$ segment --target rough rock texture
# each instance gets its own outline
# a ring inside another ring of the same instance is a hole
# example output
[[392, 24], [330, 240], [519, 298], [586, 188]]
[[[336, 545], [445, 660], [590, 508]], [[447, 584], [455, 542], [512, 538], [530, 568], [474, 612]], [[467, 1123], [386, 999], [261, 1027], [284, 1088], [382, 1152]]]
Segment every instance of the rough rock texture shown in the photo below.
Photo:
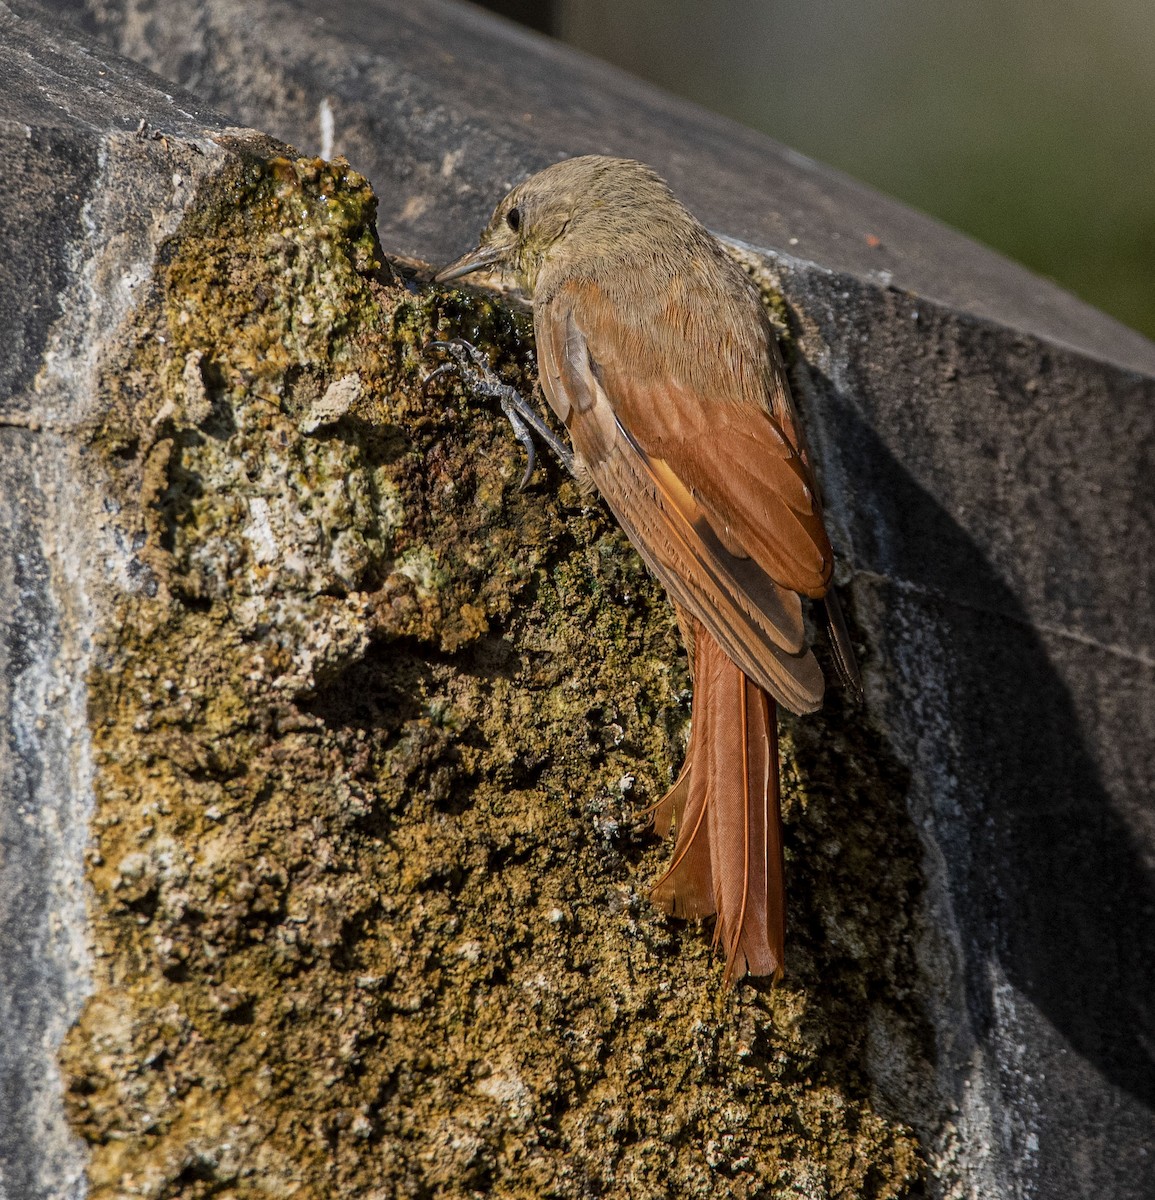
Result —
[[[104, 496], [88, 470], [85, 433], [99, 410], [93, 376], [99, 345], [114, 333], [148, 279], [157, 242], [175, 222], [199, 178], [224, 152], [205, 136], [205, 122], [225, 128], [186, 97], [178, 105], [145, 72], [90, 53], [0, 5], [0, 248], [0, 605], [0, 1194], [8, 1200], [82, 1194], [83, 1149], [64, 1122], [57, 1049], [88, 988], [82, 862], [92, 798], [86, 687], [94, 619], [93, 578], [106, 570], [115, 576], [125, 556], [101, 531]], [[142, 117], [168, 132], [169, 140], [134, 133]]]
[[[916, 1137], [871, 1093], [871, 1024], [918, 1069], [926, 1036], [909, 982], [916, 974], [908, 935], [919, 889], [916, 841], [902, 808], [906, 779], [860, 711], [788, 728], [784, 742], [795, 917], [788, 984], [725, 992], [707, 931], [664, 919], [644, 897], [669, 852], [647, 835], [640, 811], [666, 787], [684, 749], [689, 684], [666, 601], [597, 504], [549, 470], [519, 494], [522, 459], [502, 417], [443, 380], [424, 391], [428, 339], [460, 332], [493, 349], [510, 379], [531, 383], [526, 317], [476, 295], [401, 282], [383, 263], [367, 184], [344, 164], [291, 159], [260, 137], [226, 133], [212, 114], [173, 111], [123, 64], [87, 58], [102, 83], [83, 116], [33, 110], [47, 62], [59, 77], [85, 60], [58, 35], [16, 42], [29, 26], [10, 23], [32, 145], [54, 118], [96, 166], [74, 211], [69, 253], [40, 233], [25, 245], [28, 279], [56, 252], [67, 293], [25, 344], [42, 346], [40, 370], [1, 409], [12, 514], [6, 546], [5, 731], [3, 1005], [17, 1037], [4, 1040], [0, 1178], [4, 1200], [36, 1197], [706, 1195], [905, 1196], [917, 1193], [923, 1167]], [[115, 132], [116, 89], [134, 86], [149, 125]], [[896, 843], [905, 848], [881, 882], [874, 864]]]
[[101, 371], [106, 411], [91, 451], [107, 467], [119, 539], [136, 547], [136, 586], [117, 597], [111, 627], [100, 634], [89, 688], [97, 805], [90, 861], [96, 990], [64, 1048], [70, 1118], [91, 1147], [94, 1196], [290, 1195], [709, 1195], [722, 1178], [735, 1196], [775, 1187], [815, 1196], [903, 1196], [920, 1168], [915, 1141], [869, 1102], [862, 1016], [875, 992], [893, 1021], [906, 1020], [902, 934], [916, 882], [913, 847], [879, 890], [866, 851], [901, 814], [902, 774], [888, 775], [871, 734], [850, 718], [837, 753], [804, 735], [791, 794], [799, 908], [790, 985], [726, 995], [703, 933], [661, 919], [643, 896], [662, 859], [639, 816], [676, 768], [687, 712], [687, 680], [666, 603], [615, 530], [570, 484], [553, 479], [518, 495], [521, 464], [503, 419], [454, 392], [421, 393], [422, 344], [451, 329], [518, 355], [526, 326], [479, 300], [407, 290], [376, 272], [371, 195], [344, 167], [274, 159], [223, 178], [163, 248], [153, 300], [140, 308]]
[[791, 329], [796, 371], [869, 657], [870, 712], [911, 777], [908, 804], [928, 885], [920, 903], [917, 992], [934, 1036], [932, 1084], [913, 1086], [886, 1036], [879, 1036], [871, 1075], [925, 1139], [933, 1192], [950, 1196], [1149, 1197], [1155, 1172], [1155, 832], [1150, 799], [1155, 781], [1155, 495], [1155, 346], [962, 237], [762, 138], [460, 4], [273, 0], [259, 6], [220, 0], [189, 6], [162, 0], [57, 0], [56, 8], [232, 113], [308, 148], [343, 151], [382, 188], [381, 229], [391, 248], [439, 262], [465, 247], [509, 182], [561, 155], [598, 149], [650, 159], [710, 225], [750, 243]]
[[[631, 819], [664, 785], [681, 752], [687, 688], [664, 604], [598, 510], [548, 472], [518, 496], [521, 461], [499, 419], [450, 388], [421, 395], [415, 346], [433, 331], [474, 335], [525, 379], [524, 326], [480, 299], [402, 288], [371, 267], [367, 195], [348, 172], [228, 151], [129, 70], [39, 30], [9, 62], [62, 55], [6, 131], [31, 180], [75, 179], [59, 202], [1, 226], [5, 247], [34, 248], [10, 278], [58, 307], [0, 307], [26, 349], [2, 418], [15, 523], [5, 571], [6, 726], [5, 841], [0, 1001], [21, 1035], [4, 1043], [0, 1180], [10, 1196], [65, 1195], [81, 1156], [62, 1129], [52, 1055], [82, 993], [79, 818], [93, 805], [93, 994], [65, 1049], [69, 1109], [104, 1194], [246, 1195], [299, 1185], [305, 1195], [908, 1195], [939, 1197], [1148, 1198], [1153, 1170], [1155, 638], [1152, 584], [1155, 348], [963, 239], [760, 139], [456, 5], [66, 3], [54, 5], [233, 114], [311, 149], [343, 150], [378, 183], [387, 248], [437, 260], [464, 248], [504, 184], [561, 153], [598, 148], [650, 157], [713, 225], [767, 249], [741, 251], [778, 315], [823, 476], [868, 672], [866, 712], [828, 711], [786, 730], [792, 961], [785, 988], [721, 994], [706, 935], [654, 916], [643, 892], [665, 855]], [[144, 115], [167, 140], [129, 136]], [[102, 187], [125, 162], [133, 186]]]

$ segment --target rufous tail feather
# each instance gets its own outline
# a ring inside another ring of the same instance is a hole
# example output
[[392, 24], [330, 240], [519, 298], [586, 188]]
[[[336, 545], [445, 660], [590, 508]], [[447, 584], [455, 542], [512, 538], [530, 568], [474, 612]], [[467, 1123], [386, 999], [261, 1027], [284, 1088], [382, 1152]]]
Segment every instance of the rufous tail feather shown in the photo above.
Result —
[[675, 785], [654, 808], [654, 825], [660, 834], [674, 826], [676, 834], [673, 863], [651, 892], [656, 905], [673, 915], [692, 919], [716, 914], [715, 941], [726, 949], [726, 982], [731, 983], [745, 974], [780, 976], [784, 962], [785, 902], [780, 815], [776, 707], [772, 698], [742, 673], [701, 625], [695, 622], [693, 719], [686, 763]]

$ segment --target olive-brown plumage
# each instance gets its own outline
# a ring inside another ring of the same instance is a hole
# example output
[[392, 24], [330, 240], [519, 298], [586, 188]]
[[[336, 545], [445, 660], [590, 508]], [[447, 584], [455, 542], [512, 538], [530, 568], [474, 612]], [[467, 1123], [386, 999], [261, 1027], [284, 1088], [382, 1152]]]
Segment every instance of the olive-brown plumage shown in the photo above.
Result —
[[[775, 701], [800, 714], [821, 704], [824, 678], [805, 638], [801, 598], [828, 595], [834, 559], [777, 348], [757, 291], [737, 265], [649, 168], [629, 160], [588, 156], [557, 163], [515, 187], [498, 205], [477, 249], [443, 270], [441, 280], [494, 264], [514, 269], [532, 296], [541, 385], [548, 401], [571, 435], [577, 472], [595, 485], [675, 604], [691, 660], [695, 690], [690, 748], [681, 776], [655, 812], [658, 830], [678, 829], [673, 864], [652, 893], [658, 905], [687, 918], [717, 914], [716, 936], [727, 951], [727, 976], [780, 973], [783, 964], [784, 908]], [[839, 619], [834, 621], [836, 660], [855, 682], [853, 657]]]

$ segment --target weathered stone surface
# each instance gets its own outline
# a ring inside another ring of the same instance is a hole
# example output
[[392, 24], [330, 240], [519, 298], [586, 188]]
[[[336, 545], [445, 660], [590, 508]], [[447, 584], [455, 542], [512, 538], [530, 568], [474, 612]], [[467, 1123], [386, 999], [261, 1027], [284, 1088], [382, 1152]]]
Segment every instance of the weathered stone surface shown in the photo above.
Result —
[[[919, 877], [899, 771], [860, 714], [839, 712], [786, 734], [788, 818], [798, 869], [790, 983], [726, 995], [707, 935], [659, 917], [643, 895], [664, 858], [636, 817], [670, 780], [683, 744], [689, 687], [667, 604], [602, 512], [556, 475], [520, 494], [521, 463], [502, 418], [445, 384], [422, 391], [423, 344], [436, 333], [467, 332], [527, 384], [526, 320], [474, 295], [402, 285], [380, 266], [372, 195], [346, 166], [277, 157], [277, 148], [150, 89], [148, 77], [31, 23], [4, 12], [14, 94], [31, 97], [16, 136], [38, 145], [43, 128], [63, 130], [94, 167], [71, 218], [8, 244], [25, 265], [13, 278], [63, 288], [41, 326], [10, 310], [31, 362], [0, 406], [5, 458], [4, 780], [0, 1005], [12, 1036], [3, 1041], [0, 1164], [4, 1200], [57, 1196], [464, 1195], [715, 1194], [753, 1195], [771, 1181], [811, 1196], [906, 1196], [921, 1172], [917, 1139], [870, 1097], [866, 1009], [890, 1042], [918, 1043], [908, 928]], [[83, 115], [70, 117], [69, 90], [39, 91], [68, 74], [104, 81]], [[907, 847], [881, 882], [873, 864], [894, 841]], [[52, 179], [60, 136], [37, 159], [39, 178]]]
[[1155, 356], [1152, 344], [967, 240], [771, 143], [469, 9], [447, 4], [266, 4], [258, 12], [229, 0], [202, 4], [194, 27], [180, 5], [152, 2], [62, 6], [85, 18], [109, 40], [248, 120], [313, 148], [328, 136], [398, 202], [383, 205], [380, 225], [392, 247], [439, 260], [459, 251], [507, 183], [560, 155], [592, 150], [635, 154], [656, 164], [711, 225], [757, 246], [787, 302], [798, 350], [797, 368], [870, 656], [871, 709], [912, 774], [909, 801], [928, 871], [920, 990], [937, 1034], [934, 1087], [894, 1099], [932, 1144], [934, 1188], [943, 1195], [1148, 1196], [1155, 1123], [1153, 886], [1155, 746], [1152, 464]]
[[474, 297], [401, 288], [373, 268], [372, 208], [363, 183], [342, 168], [281, 160], [251, 167], [209, 192], [164, 246], [152, 294], [106, 357], [92, 455], [106, 464], [117, 524], [137, 551], [144, 587], [117, 595], [89, 679], [96, 804], [90, 871], [96, 988], [64, 1049], [70, 1116], [90, 1145], [93, 1195], [357, 1195], [586, 1194], [597, 1179], [624, 1193], [710, 1195], [720, 1175], [742, 1196], [771, 1178], [814, 1195], [904, 1195], [920, 1168], [911, 1133], [878, 1113], [867, 1094], [860, 1009], [874, 990], [899, 1030], [911, 1023], [906, 998], [893, 992], [916, 873], [910, 847], [880, 888], [862, 847], [880, 843], [902, 800], [869, 732], [844, 717], [841, 744], [820, 758], [810, 732], [800, 735], [790, 811], [799, 846], [826, 841], [834, 777], [862, 806], [844, 851], [827, 844], [801, 876], [792, 985], [728, 998], [700, 931], [670, 928], [643, 900], [661, 854], [633, 818], [668, 782], [676, 763], [688, 689], [667, 605], [619, 536], [570, 483], [523, 494], [504, 419], [450, 391], [421, 392], [422, 345], [437, 332], [466, 328], [483, 344], [506, 347], [505, 370], [519, 374], [525, 326]]
[[[629, 770], [643, 794], [676, 756], [659, 732], [684, 712], [676, 678], [645, 665], [670, 654], [653, 591], [631, 575], [631, 694], [655, 708], [580, 718], [559, 700], [540, 637], [552, 638], [601, 709], [614, 692], [574, 638], [549, 622], [594, 580], [591, 619], [621, 584], [620, 543], [581, 512], [541, 499], [529, 592], [435, 663], [418, 671], [411, 646], [398, 659], [338, 646], [336, 683], [312, 703], [324, 729], [257, 729], [263, 752], [339, 764], [369, 712], [396, 711], [439, 782], [419, 804], [370, 788], [369, 810], [392, 815], [365, 843], [315, 779], [305, 791], [330, 843], [389, 880], [400, 855], [426, 865], [401, 883], [394, 913], [340, 872], [329, 890], [337, 909], [371, 913], [348, 945], [372, 958], [389, 926], [428, 952], [401, 959], [387, 1001], [343, 1005], [351, 971], [322, 940], [302, 1009], [343, 1013], [310, 1041], [340, 1061], [341, 1030], [390, 1028], [367, 1059], [395, 1066], [367, 1139], [397, 1170], [382, 1194], [496, 1185], [578, 1195], [588, 1178], [638, 1194], [792, 1187], [803, 1194], [885, 1195], [899, 1183], [911, 1146], [896, 1119], [919, 1129], [933, 1195], [1144, 1198], [1150, 1194], [1153, 1111], [1155, 681], [1152, 592], [1154, 349], [1142, 339], [963, 239], [758, 138], [456, 5], [204, 5], [156, 3], [58, 6], [224, 110], [303, 146], [344, 152], [378, 184], [387, 248], [439, 260], [463, 248], [506, 183], [561, 154], [593, 149], [633, 153], [658, 165], [713, 226], [764, 248], [751, 259], [784, 317], [793, 374], [818, 452], [868, 664], [868, 713], [830, 713], [793, 731], [806, 794], [791, 793], [793, 961], [787, 989], [715, 1002], [708, 961], [692, 930], [672, 933], [638, 899], [652, 850], [595, 832], [623, 815], [612, 780]], [[124, 764], [148, 763], [150, 672], [226, 601], [178, 539], [159, 556], [180, 584], [156, 645], [121, 612], [134, 675], [107, 671], [99, 683]], [[22, 455], [9, 461], [35, 497], [53, 477], [71, 499], [43, 508], [49, 531], [83, 488], [70, 437], [24, 428], [92, 407], [97, 392], [29, 391], [26, 364], [13, 405]], [[155, 1130], [132, 1124], [129, 1145], [98, 1151], [103, 1171], [163, 1144], [152, 1186], [196, 1196], [229, 1171], [168, 1113]], [[210, 1036], [179, 1040], [180, 1070], [217, 1080], [235, 1105], [249, 1095], [218, 1062], [222, 1045], [252, 1055], [242, 1020], [235, 1045], [218, 1036], [230, 1013], [252, 1011], [201, 965], [187, 1006]], [[4, 246], [35, 230], [40, 255], [15, 280], [70, 281], [89, 210], [81, 200], [54, 219], [30, 214]], [[143, 1119], [121, 1096], [139, 1082], [144, 1019], [121, 1023], [89, 1102], [111, 1119]], [[58, 1038], [81, 995], [72, 934], [43, 960], [46, 1002], [30, 1039]], [[7, 639], [52, 664], [72, 625], [54, 616], [92, 598], [53, 582], [21, 611], [49, 613]], [[458, 740], [484, 753], [494, 727], [485, 705], [529, 688], [495, 718], [538, 749], [511, 770], [451, 758]], [[65, 696], [55, 778], [88, 777], [75, 669], [54, 667]], [[200, 759], [218, 726], [195, 719], [174, 768], [191, 799], [229, 767]], [[74, 521], [88, 558], [52, 537], [40, 578], [70, 580], [69, 563], [133, 561]], [[16, 857], [53, 861], [75, 918], [79, 836], [68, 818], [62, 856], [39, 829]], [[299, 1181], [355, 1182], [356, 1157], [318, 1156], [290, 1112]], [[294, 825], [287, 792], [260, 811], [240, 802], [225, 861], [238, 874], [244, 821], [258, 834]], [[425, 709], [398, 709], [394, 668], [443, 714], [464, 694], [464, 740]], [[499, 970], [451, 957], [455, 939], [482, 944], [523, 924]], [[104, 934], [132, 956], [157, 931], [118, 910], [112, 888]], [[448, 446], [450, 476], [465, 473], [435, 406], [406, 453]], [[520, 529], [530, 510], [505, 491], [517, 472], [508, 462], [493, 520]], [[338, 362], [300, 397], [304, 424], [350, 367]], [[130, 1005], [173, 984], [146, 954]], [[434, 930], [447, 895], [483, 925]], [[179, 422], [188, 364], [174, 355], [164, 370]], [[535, 656], [509, 669], [481, 653], [491, 638]], [[555, 945], [510, 897], [520, 897], [548, 926], [555, 906], [567, 935]], [[479, 871], [454, 828], [468, 810], [468, 830], [488, 849]], [[21, 304], [3, 315], [32, 347], [40, 329]], [[450, 1002], [464, 994], [509, 1015], [495, 1025]], [[163, 144], [123, 142], [167, 179]], [[31, 929], [47, 930], [53, 906], [34, 884]], [[681, 1063], [688, 1097], [673, 1103], [659, 1082]], [[170, 459], [154, 463], [159, 499], [175, 488]], [[63, 1180], [79, 1161], [56, 1118], [58, 1131]], [[92, 1016], [70, 1044], [70, 1069], [83, 1059]], [[309, 1071], [289, 1086], [322, 1112]], [[277, 465], [258, 454], [244, 497]], [[275, 907], [249, 924], [282, 928], [291, 912]], [[201, 827], [162, 831], [201, 851]], [[420, 872], [441, 861], [458, 864], [432, 887]], [[427, 319], [468, 330], [469, 308]], [[71, 175], [87, 181], [101, 151], [89, 149]], [[41, 788], [82, 810], [87, 791]], [[353, 404], [409, 393], [385, 382]], [[300, 887], [322, 886], [303, 860], [293, 860]], [[36, 580], [36, 555], [27, 553], [15, 578]], [[239, 681], [242, 714], [264, 704]], [[421, 545], [452, 522], [425, 520]], [[560, 899], [549, 890], [559, 878], [581, 881]], [[409, 584], [442, 578], [412, 563]], [[220, 482], [218, 467], [199, 462], [195, 476]], [[147, 815], [129, 801], [135, 837]], [[442, 636], [439, 615], [418, 639]], [[181, 686], [197, 704], [203, 679]], [[401, 1016], [416, 988], [419, 1016]]]
[[447, 262], [488, 215], [501, 189], [554, 160], [579, 153], [621, 153], [655, 164], [712, 229], [884, 290], [890, 285], [928, 300], [1149, 372], [1155, 370], [1155, 350], [1147, 339], [950, 229], [757, 133], [687, 104], [597, 61], [454, 0], [341, 0], [262, 0], [203, 0], [192, 9], [176, 0], [48, 0], [48, 6], [242, 122], [283, 138], [307, 153], [343, 153], [391, 199], [379, 215], [382, 240], [391, 250], [431, 262]]
[[[78, 48], [73, 41], [0, 5], [0, 132], [5, 168], [0, 174], [0, 441], [0, 997], [0, 1193], [10, 1199], [82, 1194], [83, 1152], [64, 1124], [56, 1051], [88, 988], [81, 861], [92, 800], [85, 680], [94, 623], [93, 570], [115, 573], [126, 560], [102, 528], [103, 500], [85, 464], [82, 430], [97, 412], [94, 370], [102, 340], [111, 335], [149, 277], [157, 243], [202, 176], [225, 154], [205, 136], [213, 121], [190, 100], [174, 101], [141, 69]], [[169, 134], [165, 143], [133, 133], [141, 118]]]

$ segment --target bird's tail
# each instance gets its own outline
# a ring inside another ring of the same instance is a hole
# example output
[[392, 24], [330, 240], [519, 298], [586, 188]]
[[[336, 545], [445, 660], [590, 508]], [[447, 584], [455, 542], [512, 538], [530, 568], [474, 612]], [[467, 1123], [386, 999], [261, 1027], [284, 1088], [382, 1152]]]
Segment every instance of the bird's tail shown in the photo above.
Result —
[[780, 976], [784, 962], [785, 902], [780, 813], [776, 708], [774, 700], [733, 664], [716, 641], [695, 620], [693, 631], [694, 700], [690, 745], [684, 767], [674, 787], [654, 808], [654, 828], [663, 836], [673, 824], [677, 832], [673, 863], [651, 892], [657, 906], [677, 917], [700, 918], [716, 913], [715, 942], [725, 947], [727, 984], [746, 974]]

